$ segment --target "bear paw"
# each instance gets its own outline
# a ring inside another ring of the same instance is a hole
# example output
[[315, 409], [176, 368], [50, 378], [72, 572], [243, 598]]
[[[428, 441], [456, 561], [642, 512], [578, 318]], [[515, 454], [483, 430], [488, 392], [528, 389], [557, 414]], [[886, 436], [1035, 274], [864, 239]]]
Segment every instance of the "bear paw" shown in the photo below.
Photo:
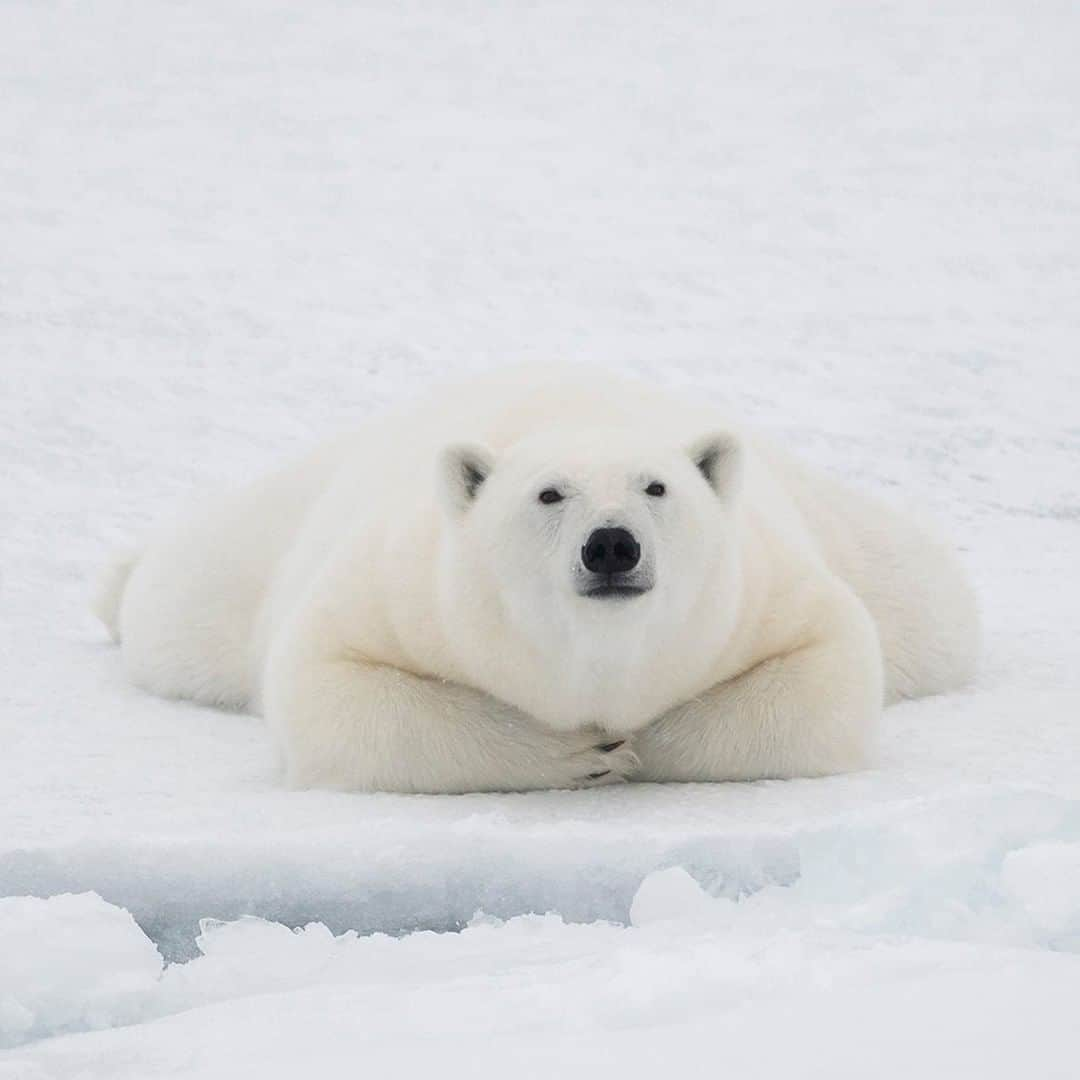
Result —
[[592, 745], [574, 756], [574, 763], [580, 770], [577, 783], [573, 786], [584, 787], [594, 787], [625, 782], [641, 764], [628, 739], [615, 739]]

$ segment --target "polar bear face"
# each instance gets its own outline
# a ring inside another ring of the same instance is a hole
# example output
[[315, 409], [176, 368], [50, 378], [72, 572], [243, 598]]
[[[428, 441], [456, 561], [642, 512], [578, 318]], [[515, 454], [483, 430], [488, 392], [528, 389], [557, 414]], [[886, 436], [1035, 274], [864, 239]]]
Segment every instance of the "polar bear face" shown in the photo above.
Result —
[[[595, 722], [611, 730], [624, 730], [628, 713], [653, 712], [652, 700], [703, 651], [696, 636], [713, 634], [727, 619], [723, 586], [734, 577], [737, 552], [732, 525], [740, 457], [735, 438], [725, 433], [710, 433], [685, 445], [649, 444], [637, 431], [554, 432], [526, 438], [499, 455], [477, 445], [453, 445], [442, 454], [441, 482], [449, 519], [442, 566], [444, 616], [463, 625], [462, 653], [473, 659], [469, 674], [480, 686], [562, 729]], [[613, 702], [619, 702], [619, 719], [605, 715]]]

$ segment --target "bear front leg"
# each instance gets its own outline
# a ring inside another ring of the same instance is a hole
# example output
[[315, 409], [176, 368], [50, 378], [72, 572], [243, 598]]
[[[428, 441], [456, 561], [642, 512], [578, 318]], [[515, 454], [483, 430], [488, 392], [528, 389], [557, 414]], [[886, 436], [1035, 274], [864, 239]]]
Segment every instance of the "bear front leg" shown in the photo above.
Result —
[[810, 621], [808, 636], [791, 649], [760, 662], [742, 674], [671, 710], [634, 737], [641, 764], [635, 779], [645, 781], [716, 781], [819, 776], [856, 770], [868, 764], [883, 705], [883, 666], [875, 628], [861, 603], [845, 590], [833, 594]]
[[621, 781], [636, 767], [637, 757], [626, 741], [595, 731], [553, 732], [508, 705], [462, 685], [416, 676], [399, 669], [350, 659], [279, 653], [270, 661], [264, 688], [264, 710], [283, 750], [288, 783], [295, 787], [318, 787], [344, 790], [443, 793], [593, 787]]

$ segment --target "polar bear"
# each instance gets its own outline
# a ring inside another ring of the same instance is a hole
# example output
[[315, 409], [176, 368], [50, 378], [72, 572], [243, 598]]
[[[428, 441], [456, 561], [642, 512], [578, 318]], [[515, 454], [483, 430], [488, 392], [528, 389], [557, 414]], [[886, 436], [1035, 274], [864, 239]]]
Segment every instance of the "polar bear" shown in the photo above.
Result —
[[134, 683], [160, 695], [264, 713], [281, 749], [291, 785], [430, 793], [596, 786], [623, 780], [708, 781], [824, 775], [865, 766], [885, 702], [957, 688], [971, 678], [980, 641], [973, 594], [947, 547], [907, 517], [802, 465], [764, 440], [718, 417], [714, 409], [612, 372], [570, 369], [487, 373], [439, 390], [427, 400], [385, 415], [249, 488], [218, 498], [151, 537], [139, 554], [108, 573], [97, 604]]

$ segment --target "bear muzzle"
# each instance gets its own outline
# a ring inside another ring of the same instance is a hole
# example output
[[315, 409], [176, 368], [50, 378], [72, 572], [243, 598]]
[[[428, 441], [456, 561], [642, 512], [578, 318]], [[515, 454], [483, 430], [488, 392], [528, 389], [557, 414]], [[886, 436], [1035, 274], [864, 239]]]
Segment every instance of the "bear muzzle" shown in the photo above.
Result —
[[586, 573], [580, 583], [579, 594], [591, 598], [627, 599], [642, 595], [652, 588], [651, 575], [641, 569], [641, 546], [633, 534], [625, 527], [605, 526], [596, 529], [590, 534], [581, 549], [581, 564]]

